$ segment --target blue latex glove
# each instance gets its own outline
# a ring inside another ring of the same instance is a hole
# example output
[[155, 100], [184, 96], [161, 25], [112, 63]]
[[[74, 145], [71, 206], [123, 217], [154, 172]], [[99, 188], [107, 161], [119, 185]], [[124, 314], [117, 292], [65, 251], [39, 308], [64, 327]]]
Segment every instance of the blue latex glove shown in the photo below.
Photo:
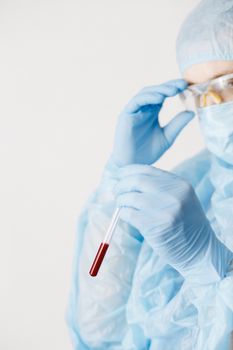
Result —
[[180, 177], [174, 174], [146, 165], [130, 165], [119, 169], [119, 176], [120, 179], [114, 190], [117, 197], [117, 204], [121, 208], [121, 218], [138, 229], [148, 243], [164, 260], [175, 268], [186, 278], [199, 283], [208, 283], [217, 281], [224, 277], [229, 262], [232, 258], [232, 254], [216, 237], [205, 215], [198, 199], [191, 185], [190, 185]]
[[194, 113], [189, 111], [185, 111], [180, 113], [171, 120], [165, 127], [161, 127], [158, 119], [159, 113], [166, 98], [180, 93], [187, 87], [187, 83], [183, 80], [173, 80], [158, 86], [147, 87], [141, 90], [126, 106], [120, 115], [117, 125], [115, 135], [115, 139], [111, 158], [116, 165], [121, 166], [135, 163], [146, 164], [152, 164], [163, 155], [163, 154], [172, 144], [180, 132], [193, 117]]

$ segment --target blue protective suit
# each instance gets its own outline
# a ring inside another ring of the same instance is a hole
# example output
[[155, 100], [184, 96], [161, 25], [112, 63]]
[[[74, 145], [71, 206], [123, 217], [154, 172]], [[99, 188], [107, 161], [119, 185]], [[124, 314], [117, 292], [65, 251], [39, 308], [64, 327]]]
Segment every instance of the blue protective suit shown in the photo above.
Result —
[[[116, 169], [110, 161], [104, 172], [100, 185], [90, 198], [79, 219], [73, 267], [72, 286], [67, 313], [67, 318], [75, 350], [219, 350], [229, 350], [233, 326], [233, 264], [228, 265], [226, 276], [219, 281], [204, 285], [184, 279], [174, 268], [164, 262], [146, 242], [137, 230], [125, 222], [120, 221], [102, 267], [97, 277], [93, 278], [89, 276], [89, 269], [113, 213], [115, 204], [113, 190], [116, 183]], [[227, 106], [217, 110], [218, 105], [211, 114], [202, 116], [201, 123], [207, 147], [212, 151], [204, 150], [171, 171], [182, 177], [192, 185], [216, 236], [229, 250], [233, 251], [233, 162], [232, 154], [233, 116]], [[202, 0], [190, 14], [182, 26], [177, 42], [177, 57], [181, 72], [193, 64], [215, 60], [233, 60], [233, 0]], [[156, 161], [156, 157], [146, 159], [151, 149], [151, 144], [140, 159], [135, 159], [134, 154], [127, 145], [117, 142], [117, 146], [122, 146], [123, 150], [115, 153], [115, 160], [123, 156], [127, 157], [120, 164]], [[143, 110], [151, 118], [149, 113], [153, 112], [150, 106]], [[181, 126], [186, 124], [187, 114], [182, 116]], [[141, 140], [135, 153], [138, 157], [141, 146]], [[226, 119], [219, 119], [220, 113], [226, 115]], [[151, 103], [151, 95], [145, 98]]]
[[[96, 278], [91, 278], [88, 273], [99, 243], [103, 237], [114, 209], [114, 198], [112, 190], [116, 182], [114, 176], [115, 170], [112, 165], [108, 164], [100, 185], [89, 201], [79, 220], [74, 263], [73, 282], [67, 316], [73, 339], [74, 349], [113, 350], [142, 350], [146, 349], [155, 350], [184, 350], [188, 349], [203, 350], [230, 350], [230, 334], [233, 329], [233, 266], [229, 265], [227, 276], [219, 282], [203, 286], [189, 283], [174, 269], [162, 261], [134, 228], [121, 221], [117, 228], [112, 243], [99, 274]], [[216, 235], [231, 251], [233, 247], [233, 237], [232, 233], [233, 221], [232, 209], [233, 195], [233, 167], [222, 162], [205, 150], [172, 170], [188, 181], [194, 188], [196, 193]]]

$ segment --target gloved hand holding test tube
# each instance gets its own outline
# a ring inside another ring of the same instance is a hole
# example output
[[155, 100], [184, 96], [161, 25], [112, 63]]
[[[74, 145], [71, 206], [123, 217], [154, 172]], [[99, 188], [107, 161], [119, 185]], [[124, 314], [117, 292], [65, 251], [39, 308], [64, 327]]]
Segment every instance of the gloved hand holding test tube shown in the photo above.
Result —
[[112, 237], [114, 233], [119, 219], [120, 209], [121, 208], [116, 208], [113, 215], [106, 234], [103, 240], [100, 245], [92, 265], [89, 274], [93, 277], [97, 276], [98, 272], [103, 261], [109, 246]]

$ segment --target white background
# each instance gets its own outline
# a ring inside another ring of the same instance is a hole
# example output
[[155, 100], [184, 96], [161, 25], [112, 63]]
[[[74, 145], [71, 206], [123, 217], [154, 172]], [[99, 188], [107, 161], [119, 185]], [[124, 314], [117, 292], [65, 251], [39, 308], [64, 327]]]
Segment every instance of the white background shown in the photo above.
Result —
[[[41, 0], [20, 1], [0, 0], [0, 202], [0, 235], [0, 350], [60, 350], [71, 349], [68, 333], [64, 320], [64, 316], [70, 283], [71, 267], [76, 223], [78, 214], [88, 196], [98, 183], [105, 163], [110, 153], [117, 116], [130, 97], [146, 85], [157, 84], [180, 76], [175, 59], [175, 41], [181, 22], [197, 0]], [[193, 155], [203, 147], [197, 120], [194, 120], [180, 136], [175, 145], [157, 165], [168, 170], [183, 159]], [[163, 120], [167, 120], [180, 110], [181, 105], [178, 99], [170, 99], [163, 110]]]

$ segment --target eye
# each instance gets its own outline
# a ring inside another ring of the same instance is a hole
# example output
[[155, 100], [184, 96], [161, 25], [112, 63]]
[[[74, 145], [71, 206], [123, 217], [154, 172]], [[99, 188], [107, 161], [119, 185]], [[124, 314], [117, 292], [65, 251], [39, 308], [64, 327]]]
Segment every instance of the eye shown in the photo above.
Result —
[[228, 87], [233, 88], [233, 78], [232, 80], [228, 81], [227, 86]]

